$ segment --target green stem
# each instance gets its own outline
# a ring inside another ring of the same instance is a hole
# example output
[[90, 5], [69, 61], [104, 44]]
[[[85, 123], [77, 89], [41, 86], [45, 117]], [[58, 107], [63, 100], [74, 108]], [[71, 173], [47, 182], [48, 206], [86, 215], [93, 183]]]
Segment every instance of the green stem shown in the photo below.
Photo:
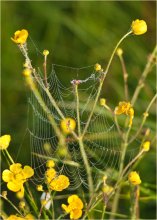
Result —
[[1, 194], [0, 197], [1, 197], [7, 201], [22, 217], [23, 215], [18, 209], [7, 197], [3, 197]]
[[134, 105], [137, 99], [140, 92], [144, 85], [144, 82], [148, 74], [151, 70], [154, 62], [154, 59], [156, 55], [157, 50], [157, 46], [156, 45], [151, 55], [150, 56], [149, 60], [146, 65], [142, 75], [141, 76], [141, 77], [138, 82], [138, 84], [134, 92], [131, 102], [132, 105]]
[[105, 218], [106, 205], [104, 203], [103, 208], [101, 220], [104, 220]]
[[79, 138], [79, 143], [81, 154], [83, 159], [87, 174], [88, 180], [89, 189], [90, 197], [93, 195], [94, 191], [92, 176], [91, 170], [88, 160], [84, 147], [82, 139], [83, 138]]
[[129, 144], [133, 142], [138, 136], [140, 133], [147, 118], [147, 114], [149, 111], [152, 105], [157, 97], [157, 95], [156, 93], [150, 102], [146, 110], [141, 124], [138, 130], [131, 140], [130, 139]]
[[8, 151], [6, 148], [5, 151], [8, 157], [12, 164], [14, 164], [15, 163]]
[[112, 53], [110, 59], [108, 63], [105, 71], [103, 75], [101, 81], [100, 79], [100, 84], [98, 90], [95, 100], [95, 102], [94, 103], [90, 114], [85, 127], [83, 132], [82, 137], [84, 136], [87, 130], [89, 125], [94, 112], [94, 110], [96, 106], [98, 99], [100, 95], [101, 90], [103, 85], [103, 83], [105, 79], [109, 69], [115, 53], [117, 49], [121, 43], [126, 37], [132, 33], [132, 31], [129, 32], [123, 36], [117, 44]]

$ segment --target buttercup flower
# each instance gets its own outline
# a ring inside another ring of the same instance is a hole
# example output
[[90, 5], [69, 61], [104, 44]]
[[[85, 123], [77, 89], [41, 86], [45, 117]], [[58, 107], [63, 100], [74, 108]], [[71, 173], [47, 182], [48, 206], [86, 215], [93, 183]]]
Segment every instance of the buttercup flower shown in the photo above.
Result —
[[67, 176], [63, 175], [60, 175], [58, 176], [53, 180], [50, 182], [49, 186], [51, 190], [57, 191], [61, 191], [65, 189], [69, 186], [70, 182], [69, 184], [69, 178]]
[[9, 135], [4, 135], [0, 137], [0, 150], [2, 150], [7, 149], [9, 145], [11, 140], [11, 136]]
[[141, 184], [141, 180], [139, 175], [136, 171], [132, 171], [132, 173], [131, 171], [128, 177], [129, 180], [131, 184], [136, 185], [137, 185]]
[[134, 117], [134, 110], [131, 106], [130, 102], [128, 102], [122, 101], [124, 102], [119, 102], [119, 104], [115, 109], [114, 113], [117, 115], [125, 114], [126, 115], [130, 116], [129, 128], [132, 124], [132, 121]]
[[28, 76], [30, 76], [32, 72], [31, 69], [27, 68], [26, 67], [23, 71], [23, 75], [27, 77]]
[[136, 20], [132, 22], [131, 29], [132, 27], [132, 32], [136, 35], [140, 35], [145, 33], [146, 31], [147, 33], [147, 25], [145, 21], [143, 20], [136, 19]]
[[46, 181], [48, 184], [55, 178], [56, 174], [56, 172], [54, 168], [49, 168], [45, 173]]
[[106, 99], [102, 98], [100, 100], [100, 104], [101, 106], [105, 106], [106, 102]]
[[26, 43], [26, 41], [28, 37], [28, 31], [24, 29], [20, 30], [19, 30], [14, 33], [14, 37], [10, 39], [17, 44], [21, 44], [21, 45]]
[[120, 48], [118, 48], [116, 52], [118, 56], [121, 56], [123, 54], [123, 50]]
[[64, 209], [67, 214], [71, 213], [70, 214], [70, 219], [75, 219], [75, 220], [80, 218], [82, 215], [83, 203], [81, 199], [76, 195], [72, 195], [68, 197], [68, 203], [69, 205], [62, 204], [62, 208]]
[[41, 185], [37, 185], [36, 189], [38, 190], [36, 191], [43, 191], [43, 186]]
[[65, 134], [69, 134], [73, 131], [74, 131], [76, 127], [76, 123], [74, 119], [72, 118], [66, 118], [62, 120], [60, 125], [62, 130]]
[[19, 163], [16, 163], [11, 165], [10, 166], [10, 170], [7, 169], [2, 172], [2, 178], [4, 182], [7, 182], [7, 185], [8, 189], [14, 192], [22, 193], [21, 194], [21, 198], [23, 194], [24, 196], [24, 189], [23, 185], [25, 181], [26, 182], [28, 178], [32, 177], [34, 174], [34, 170], [29, 166], [24, 166], [23, 170], [22, 167], [23, 166]]
[[96, 63], [95, 66], [95, 71], [100, 71], [102, 69], [100, 64]]
[[5, 220], [24, 220], [24, 218], [20, 217], [19, 217], [16, 215], [11, 215]]
[[150, 141], [147, 141], [143, 143], [142, 148], [145, 152], [149, 151], [150, 147]]
[[51, 168], [55, 166], [55, 164], [53, 160], [48, 160], [46, 163], [46, 167]]
[[19, 30], [14, 33], [14, 37], [10, 39], [13, 41], [17, 44], [22, 44], [26, 43], [26, 41], [28, 37], [28, 31], [24, 29], [23, 28], [20, 32]]
[[48, 50], [44, 50], [43, 53], [44, 56], [48, 56], [49, 52]]

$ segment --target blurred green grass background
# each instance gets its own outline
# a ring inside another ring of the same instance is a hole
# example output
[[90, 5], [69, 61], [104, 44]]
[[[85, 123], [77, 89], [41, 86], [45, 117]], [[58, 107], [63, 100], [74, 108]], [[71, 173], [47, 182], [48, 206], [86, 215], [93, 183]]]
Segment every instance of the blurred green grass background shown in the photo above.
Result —
[[[17, 155], [18, 149], [23, 141], [24, 135], [27, 125], [27, 102], [26, 91], [22, 75], [22, 66], [24, 59], [14, 43], [10, 39], [15, 31], [24, 28], [28, 30], [33, 41], [39, 50], [47, 49], [50, 51], [49, 60], [49, 65], [55, 63], [69, 66], [80, 67], [87, 66], [99, 62], [104, 68], [115, 45], [122, 35], [127, 32], [132, 21], [137, 18], [146, 20], [148, 27], [148, 31], [145, 35], [139, 36], [132, 36], [126, 39], [122, 46], [124, 53], [124, 57], [129, 75], [129, 91], [131, 96], [137, 84], [139, 78], [150, 54], [154, 47], [156, 42], [156, 19], [156, 9], [155, 11], [156, 2], [150, 1], [41, 1], [11, 1], [9, 2], [1, 2], [2, 17], [1, 21], [2, 51], [1, 57], [2, 67], [2, 77], [1, 81], [2, 97], [1, 109], [2, 109], [1, 121], [2, 125], [2, 134], [9, 133], [12, 137], [11, 147], [9, 149], [13, 157]], [[112, 107], [116, 106], [119, 101], [124, 99], [122, 71], [118, 57], [115, 57], [108, 75], [105, 81], [102, 95], [107, 99], [108, 104]], [[155, 91], [155, 69], [149, 75], [146, 81], [146, 85], [142, 91], [135, 106], [135, 130], [139, 126], [142, 114], [146, 108]], [[146, 156], [147, 162], [142, 162], [139, 168], [141, 170], [141, 178], [148, 179], [150, 183], [155, 184], [155, 148]], [[155, 134], [155, 103], [151, 109], [150, 116], [145, 127], [151, 127], [151, 139]], [[38, 65], [41, 61], [31, 40], [28, 41], [30, 52], [33, 62]], [[154, 218], [155, 214], [155, 203], [153, 202], [148, 207], [144, 206], [145, 209], [143, 218]], [[72, 75], [67, 76], [65, 75], [59, 76], [65, 84], [69, 83]], [[29, 153], [25, 153], [20, 160], [27, 162], [29, 157]], [[28, 140], [21, 146], [27, 149]]]

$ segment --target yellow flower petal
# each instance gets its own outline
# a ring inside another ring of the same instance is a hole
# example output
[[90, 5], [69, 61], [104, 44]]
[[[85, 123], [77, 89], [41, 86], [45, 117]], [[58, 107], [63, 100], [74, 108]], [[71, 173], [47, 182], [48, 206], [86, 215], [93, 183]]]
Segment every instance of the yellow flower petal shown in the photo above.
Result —
[[10, 39], [17, 44], [22, 44], [26, 43], [26, 41], [28, 37], [28, 31], [24, 29], [20, 30], [22, 31], [19, 30], [14, 33], [14, 37], [12, 38]]
[[0, 150], [2, 150], [7, 149], [11, 140], [11, 136], [9, 135], [4, 135], [0, 137]]
[[11, 181], [7, 183], [7, 185], [8, 189], [14, 192], [17, 192], [21, 190], [22, 184], [17, 182], [16, 182]]
[[75, 209], [71, 211], [70, 214], [70, 219], [74, 219], [75, 220], [79, 219], [82, 215], [82, 210], [80, 209]]
[[2, 174], [2, 178], [4, 182], [8, 182], [13, 180], [13, 174], [10, 170], [6, 169], [7, 170], [4, 170]]
[[10, 171], [14, 173], [15, 174], [17, 174], [21, 172], [22, 170], [22, 165], [19, 163], [15, 163], [11, 165], [10, 166]]
[[82, 209], [83, 207], [83, 203], [81, 199], [76, 195], [72, 195], [68, 197], [68, 201], [70, 209], [72, 210], [73, 209]]
[[35, 217], [31, 214], [27, 214], [25, 217], [26, 220], [35, 220]]
[[53, 160], [48, 160], [46, 163], [46, 167], [51, 168], [55, 166], [55, 164]]
[[34, 174], [34, 170], [29, 166], [24, 166], [23, 172], [24, 176], [26, 179], [32, 177]]
[[64, 209], [67, 214], [70, 213], [70, 210], [67, 205], [63, 204], [61, 205], [62, 209]]
[[150, 141], [145, 141], [142, 146], [142, 149], [146, 152], [150, 150]]

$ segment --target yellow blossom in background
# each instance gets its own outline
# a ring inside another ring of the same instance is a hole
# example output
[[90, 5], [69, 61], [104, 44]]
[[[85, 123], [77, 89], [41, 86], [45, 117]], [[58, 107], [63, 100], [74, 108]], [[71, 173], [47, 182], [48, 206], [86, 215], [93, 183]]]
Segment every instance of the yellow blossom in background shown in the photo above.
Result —
[[105, 106], [106, 104], [106, 99], [102, 98], [101, 98], [99, 102], [101, 106]]
[[57, 191], [61, 191], [67, 188], [68, 188], [69, 184], [70, 186], [69, 178], [66, 176], [64, 175], [60, 175], [58, 176], [53, 180], [49, 183], [49, 186], [51, 190]]
[[83, 203], [81, 199], [76, 195], [72, 195], [68, 197], [68, 205], [62, 204], [62, 208], [64, 209], [67, 214], [70, 214], [70, 219], [79, 219], [82, 215]]
[[25, 181], [26, 182], [28, 178], [32, 177], [34, 174], [34, 170], [29, 166], [24, 166], [23, 170], [22, 167], [22, 165], [20, 163], [17, 163], [10, 165], [10, 170], [7, 169], [2, 172], [2, 178], [4, 182], [7, 182], [7, 185], [8, 189], [14, 192], [19, 192], [17, 193], [21, 194], [21, 198], [24, 194], [24, 189], [23, 185]]
[[55, 164], [53, 160], [48, 160], [46, 163], [46, 167], [51, 168], [55, 166]]
[[14, 33], [14, 37], [12, 38], [10, 39], [17, 44], [25, 44], [28, 37], [28, 31], [24, 29], [20, 30], [19, 30]]
[[60, 126], [62, 130], [65, 134], [69, 134], [73, 131], [75, 130], [76, 126], [76, 121], [72, 118], [66, 118], [62, 120], [61, 119], [61, 123]]
[[119, 105], [115, 108], [114, 112], [117, 116], [118, 115], [124, 114], [130, 116], [129, 127], [132, 125], [132, 121], [134, 117], [134, 110], [131, 106], [130, 102], [128, 102], [122, 101], [124, 102], [119, 102]]
[[148, 151], [150, 150], [150, 141], [147, 141], [143, 143], [142, 147], [143, 151], [147, 152]]
[[48, 56], [49, 52], [48, 50], [44, 50], [43, 53], [44, 56]]
[[139, 175], [136, 171], [132, 171], [132, 173], [131, 171], [128, 177], [129, 180], [131, 184], [136, 185], [137, 185], [141, 184], [141, 180]]
[[26, 205], [27, 204], [23, 201], [20, 201], [19, 206], [19, 208], [23, 209]]
[[31, 75], [32, 72], [31, 69], [27, 68], [26, 67], [23, 71], [23, 75], [27, 77]]
[[106, 184], [105, 184], [103, 188], [103, 192], [105, 195], [109, 195], [113, 190], [113, 187]]
[[43, 186], [41, 185], [37, 185], [36, 187], [37, 191], [43, 191]]
[[4, 135], [0, 137], [0, 150], [2, 150], [7, 149], [9, 145], [11, 140], [11, 136], [9, 135]]
[[100, 64], [96, 63], [94, 67], [95, 69], [95, 71], [100, 71], [102, 69]]
[[120, 48], [118, 48], [116, 52], [118, 56], [121, 56], [123, 54], [123, 50]]
[[140, 35], [145, 33], [146, 31], [147, 33], [147, 25], [145, 21], [143, 20], [136, 19], [136, 20], [132, 22], [131, 28], [133, 33], [136, 35]]

